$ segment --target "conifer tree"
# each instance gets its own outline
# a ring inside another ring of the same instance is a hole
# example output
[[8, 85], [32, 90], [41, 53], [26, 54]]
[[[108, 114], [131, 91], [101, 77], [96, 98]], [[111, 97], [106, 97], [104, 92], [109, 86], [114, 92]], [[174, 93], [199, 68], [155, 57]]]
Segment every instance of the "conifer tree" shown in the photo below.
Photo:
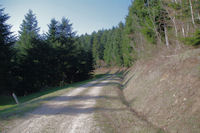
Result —
[[123, 36], [122, 37], [123, 31], [123, 27], [124, 29], [123, 23], [119, 23], [119, 27], [117, 28], [115, 32], [114, 37], [113, 44], [114, 42], [113, 50], [115, 55], [115, 59], [116, 65], [121, 66], [123, 63], [122, 50]]
[[57, 21], [53, 18], [48, 26], [49, 29], [47, 35], [47, 40], [51, 43], [55, 43], [57, 41], [58, 37], [58, 21]]
[[20, 27], [19, 36], [19, 41], [17, 43], [18, 45], [17, 46], [22, 54], [25, 54], [27, 49], [32, 48], [34, 44], [31, 43], [32, 39], [39, 38], [39, 32], [40, 28], [38, 27], [38, 23], [36, 19], [36, 17], [32, 10], [29, 10], [27, 14], [26, 13], [25, 18], [22, 23]]
[[13, 54], [14, 56], [13, 46], [15, 39], [11, 32], [10, 31], [11, 26], [6, 23], [6, 22], [9, 18], [8, 14], [6, 14], [5, 15], [3, 7], [2, 9], [1, 7], [0, 12], [0, 94], [10, 92], [12, 88], [12, 84], [13, 78], [11, 77], [13, 77], [11, 72], [12, 72], [13, 63], [12, 60]]

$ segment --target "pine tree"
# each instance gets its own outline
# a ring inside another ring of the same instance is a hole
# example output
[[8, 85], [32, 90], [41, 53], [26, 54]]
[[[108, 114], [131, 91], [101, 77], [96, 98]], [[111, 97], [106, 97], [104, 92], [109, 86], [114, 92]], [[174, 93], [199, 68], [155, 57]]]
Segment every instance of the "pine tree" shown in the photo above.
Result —
[[98, 62], [100, 59], [100, 53], [99, 48], [100, 44], [99, 46], [100, 42], [100, 39], [98, 35], [98, 34], [93, 33], [93, 37], [92, 48], [93, 57], [96, 64], [97, 65], [99, 65]]
[[58, 30], [58, 20], [57, 22], [54, 18], [50, 20], [52, 21], [51, 22], [48, 26], [49, 29], [47, 34], [46, 37], [47, 35], [47, 40], [51, 43], [55, 43], [57, 40], [59, 35]]
[[74, 31], [73, 33], [72, 23], [71, 25], [70, 20], [64, 17], [63, 17], [60, 24], [59, 25], [59, 30], [58, 31], [60, 36], [67, 38], [74, 37], [76, 33]]
[[20, 57], [20, 61], [19, 66], [20, 66], [19, 73], [20, 80], [17, 86], [16, 85], [16, 90], [18, 95], [26, 95], [31, 93], [36, 92], [45, 87], [53, 85], [54, 81], [56, 81], [53, 76], [54, 73], [52, 65], [54, 60], [52, 60], [52, 56], [54, 52], [44, 40], [37, 38], [39, 39], [33, 39], [32, 38], [31, 43], [34, 44], [32, 47], [26, 50], [26, 54], [21, 55]]
[[12, 47], [14, 43], [15, 39], [11, 32], [10, 31], [11, 26], [6, 23], [6, 22], [9, 18], [8, 14], [6, 14], [4, 13], [4, 9], [1, 8], [0, 11], [0, 94], [5, 93], [11, 91], [12, 87], [12, 80], [13, 82], [12, 75], [12, 69], [13, 65], [12, 62], [12, 58], [14, 54], [13, 47]]
[[25, 18], [22, 23], [20, 27], [19, 36], [19, 41], [17, 43], [18, 45], [17, 46], [22, 54], [25, 54], [27, 49], [32, 48], [34, 44], [31, 43], [32, 39], [39, 38], [39, 32], [40, 28], [38, 27], [38, 23], [36, 19], [36, 17], [32, 10], [29, 10], [27, 14], [26, 13]]
[[123, 35], [123, 30], [124, 26], [123, 23], [119, 23], [119, 26], [115, 31], [113, 43], [114, 43], [113, 48], [114, 53], [115, 55], [115, 59], [116, 65], [121, 66], [123, 64], [122, 49], [123, 38], [122, 33]]

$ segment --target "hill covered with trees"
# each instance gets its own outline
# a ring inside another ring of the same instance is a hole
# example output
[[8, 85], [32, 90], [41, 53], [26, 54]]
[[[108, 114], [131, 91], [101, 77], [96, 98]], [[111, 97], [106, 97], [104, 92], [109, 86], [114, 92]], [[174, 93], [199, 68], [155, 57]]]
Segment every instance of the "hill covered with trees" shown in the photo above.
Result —
[[10, 26], [6, 22], [9, 18], [8, 14], [4, 13], [4, 9], [0, 9], [0, 55], [1, 59], [0, 66], [0, 94], [7, 94], [13, 92], [15, 92], [20, 95], [25, 95], [40, 90], [41, 88], [61, 85], [87, 79], [91, 76], [92, 69], [104, 66], [111, 67], [109, 66], [129, 67], [133, 65], [136, 60], [140, 58], [145, 54], [151, 53], [151, 51], [159, 50], [158, 46], [175, 51], [184, 47], [184, 43], [188, 45], [198, 46], [200, 42], [200, 33], [199, 29], [200, 25], [200, 0], [134, 0], [129, 8], [129, 14], [127, 15], [125, 23], [120, 22], [118, 26], [105, 30], [100, 30], [89, 35], [88, 34], [77, 36], [73, 30], [72, 25], [68, 19], [64, 18], [60, 21], [52, 19], [49, 25], [48, 24], [49, 29], [47, 33], [42, 35], [39, 34], [40, 29], [35, 14], [31, 10], [27, 13], [20, 27], [19, 37], [15, 37], [10, 30]]
[[86, 44], [91, 47], [93, 53], [93, 57], [97, 66], [105, 65], [110, 66], [116, 65], [130, 67], [133, 62], [139, 58], [144, 54], [149, 52], [149, 50], [156, 49], [156, 47], [163, 47], [175, 49], [180, 49], [184, 44], [195, 45], [199, 45], [200, 8], [200, 1], [196, 0], [159, 0], [134, 0], [129, 8], [129, 14], [127, 15], [125, 24], [121, 23], [117, 26], [109, 30], [100, 30], [97, 32], [95, 32], [91, 35], [84, 35], [80, 37], [82, 44]]

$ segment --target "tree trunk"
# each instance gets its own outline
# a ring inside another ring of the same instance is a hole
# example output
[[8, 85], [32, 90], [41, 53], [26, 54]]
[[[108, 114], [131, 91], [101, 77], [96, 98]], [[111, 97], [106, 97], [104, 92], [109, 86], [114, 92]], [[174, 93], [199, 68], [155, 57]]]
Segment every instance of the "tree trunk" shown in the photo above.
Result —
[[185, 36], [185, 32], [183, 24], [182, 26], [182, 31], [184, 38]]
[[191, 0], [189, 0], [190, 7], [192, 20], [192, 23], [195, 25], [194, 17], [193, 8]]
[[176, 23], [175, 16], [172, 20], [172, 21], [174, 25], [175, 33], [176, 37], [178, 37], [178, 33]]
[[189, 34], [190, 28], [189, 22], [187, 25], [186, 34], [186, 38]]
[[198, 18], [200, 21], [200, 15], [198, 11]]
[[175, 17], [172, 19], [174, 26], [176, 39], [176, 44], [178, 47], [179, 49], [180, 47], [179, 43], [177, 39], [178, 39], [178, 32], [176, 24], [176, 19], [175, 21], [176, 18]]
[[167, 32], [167, 28], [165, 23], [164, 28], [165, 36], [166, 46], [169, 47], [169, 42]]
[[149, 5], [149, 0], [148, 3], [148, 11], [149, 17], [153, 25], [153, 28], [156, 34], [157, 39], [160, 45], [162, 43], [161, 38], [159, 32], [158, 33], [155, 23], [155, 19], [154, 21], [155, 16], [151, 16], [150, 9], [149, 11], [150, 6]]

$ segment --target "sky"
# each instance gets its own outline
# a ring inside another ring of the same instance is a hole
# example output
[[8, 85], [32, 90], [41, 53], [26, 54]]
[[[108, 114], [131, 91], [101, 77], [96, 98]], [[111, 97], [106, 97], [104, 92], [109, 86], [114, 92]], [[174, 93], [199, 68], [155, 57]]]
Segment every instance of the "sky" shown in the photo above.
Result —
[[113, 26], [117, 26], [120, 21], [125, 22], [125, 18], [128, 14], [128, 8], [130, 5], [132, 0], [0, 0], [1, 7], [5, 8], [5, 13], [9, 14], [10, 18], [7, 23], [12, 25], [12, 31], [17, 34], [21, 23], [24, 18], [24, 16], [30, 8], [37, 17], [38, 25], [40, 28], [42, 34], [48, 31], [48, 25], [53, 17], [54, 18], [60, 21], [62, 17], [68, 18], [73, 25], [73, 28], [77, 33], [79, 35], [87, 33], [90, 34], [94, 31], [97, 31], [101, 29], [109, 29], [113, 27]]

